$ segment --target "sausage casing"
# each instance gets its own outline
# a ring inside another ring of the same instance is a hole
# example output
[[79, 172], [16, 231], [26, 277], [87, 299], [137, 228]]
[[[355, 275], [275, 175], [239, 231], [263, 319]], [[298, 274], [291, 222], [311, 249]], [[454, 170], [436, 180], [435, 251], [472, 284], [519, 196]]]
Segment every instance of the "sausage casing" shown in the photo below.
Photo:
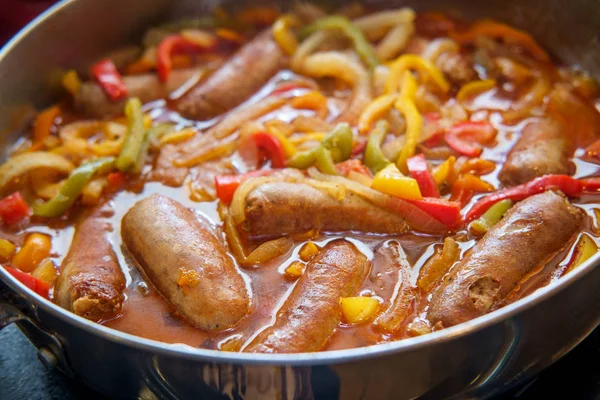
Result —
[[184, 117], [194, 119], [209, 119], [224, 113], [237, 106], [247, 99], [259, 89], [281, 68], [284, 55], [279, 45], [275, 42], [269, 29], [260, 34], [245, 45], [222, 66], [204, 81], [200, 83], [185, 94], [176, 104], [176, 110]]
[[570, 169], [569, 160], [571, 153], [571, 144], [564, 134], [561, 125], [551, 120], [543, 120], [529, 123], [525, 128], [521, 137], [508, 155], [499, 176], [500, 181], [508, 187], [525, 183], [535, 178], [548, 174], [568, 174]]
[[278, 312], [275, 323], [259, 334], [244, 350], [250, 352], [283, 353], [314, 352], [323, 349], [341, 320], [339, 305], [340, 298], [354, 295], [363, 282], [369, 271], [370, 263], [364, 255], [351, 243], [341, 238], [328, 243], [322, 250], [308, 265], [303, 275], [297, 283], [292, 292]]
[[573, 206], [561, 195], [550, 191], [535, 195], [518, 203], [506, 214], [504, 218], [489, 231], [451, 271], [441, 284], [433, 293], [428, 314], [429, 320], [434, 324], [441, 322], [442, 326], [447, 327], [478, 317], [501, 306], [505, 298], [521, 281], [526, 275], [541, 267], [568, 243], [581, 226], [583, 219], [583, 214], [581, 210]]
[[227, 254], [223, 244], [200, 222], [195, 214], [170, 198], [155, 194], [135, 204], [123, 218], [121, 231], [124, 244], [152, 283], [180, 315], [197, 327], [207, 330], [218, 330], [233, 326], [248, 313], [250, 301], [244, 280], [235, 267], [232, 260]]
[[112, 246], [107, 237], [107, 232], [112, 229], [106, 217], [112, 215], [112, 210], [101, 207], [94, 209], [89, 215], [84, 215], [77, 225], [70, 249], [61, 266], [61, 272], [55, 284], [54, 298], [56, 303], [62, 307], [73, 312], [78, 315], [96, 322], [112, 318], [120, 312], [124, 298], [125, 279]]

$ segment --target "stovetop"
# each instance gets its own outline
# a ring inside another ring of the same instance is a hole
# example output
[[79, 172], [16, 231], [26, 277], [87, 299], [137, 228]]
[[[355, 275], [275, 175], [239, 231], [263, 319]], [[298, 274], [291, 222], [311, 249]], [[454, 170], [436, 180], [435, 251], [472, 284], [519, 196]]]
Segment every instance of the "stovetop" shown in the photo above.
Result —
[[[104, 400], [103, 396], [76, 381], [66, 377], [56, 370], [48, 370], [38, 361], [35, 349], [15, 326], [10, 326], [0, 332], [0, 400], [40, 400], [71, 399]], [[528, 400], [551, 399], [588, 400], [600, 400], [600, 327], [571, 352], [531, 381], [519, 388], [494, 400]]]

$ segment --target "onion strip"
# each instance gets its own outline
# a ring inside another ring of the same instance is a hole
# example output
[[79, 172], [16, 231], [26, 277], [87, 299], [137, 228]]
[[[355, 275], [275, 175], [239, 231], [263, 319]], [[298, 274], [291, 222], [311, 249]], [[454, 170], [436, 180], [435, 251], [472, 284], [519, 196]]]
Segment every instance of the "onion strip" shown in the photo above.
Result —
[[70, 173], [75, 167], [70, 161], [59, 155], [47, 152], [27, 152], [12, 157], [0, 166], [0, 192], [2, 192], [8, 184], [23, 175], [37, 169], [45, 168], [56, 171], [65, 175]]

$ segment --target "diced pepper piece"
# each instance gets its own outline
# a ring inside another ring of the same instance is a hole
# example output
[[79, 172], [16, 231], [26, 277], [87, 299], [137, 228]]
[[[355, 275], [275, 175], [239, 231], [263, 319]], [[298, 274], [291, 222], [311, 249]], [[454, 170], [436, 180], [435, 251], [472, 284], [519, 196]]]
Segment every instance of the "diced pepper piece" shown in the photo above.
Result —
[[127, 89], [114, 63], [109, 59], [104, 59], [91, 67], [91, 74], [102, 88], [110, 101], [116, 102], [127, 97]]
[[353, 324], [360, 324], [369, 321], [373, 319], [379, 307], [379, 302], [376, 298], [359, 296], [360, 297], [348, 297], [340, 299], [340, 303], [343, 319], [346, 323]]
[[16, 247], [13, 243], [8, 240], [0, 238], [0, 262], [4, 262], [10, 260], [15, 253], [16, 249]]
[[22, 247], [13, 257], [11, 261], [11, 265], [25, 272], [30, 272], [34, 270], [43, 259], [49, 257], [52, 246], [50, 237], [47, 235], [39, 233], [30, 233], [27, 237]]
[[45, 203], [38, 203], [33, 205], [33, 211], [34, 215], [51, 218], [60, 216], [75, 202], [81, 193], [84, 187], [95, 175], [112, 169], [114, 165], [114, 157], [105, 157], [86, 162], [72, 172], [60, 189], [57, 195]]
[[57, 269], [51, 259], [47, 258], [47, 259], [42, 260], [32, 273], [33, 276], [38, 279], [49, 284], [54, 283], [58, 275]]
[[293, 261], [284, 271], [286, 276], [290, 279], [295, 279], [293, 280], [300, 278], [304, 272], [305, 266], [302, 262], [298, 261]]
[[10, 274], [27, 287], [39, 295], [45, 298], [49, 297], [50, 284], [34, 277], [28, 274], [13, 268], [5, 267], [5, 268]]
[[437, 198], [424, 198], [421, 200], [411, 202], [430, 216], [446, 225], [449, 229], [453, 229], [457, 227], [462, 223], [461, 210], [461, 203]]
[[301, 260], [305, 262], [309, 261], [319, 252], [319, 248], [314, 242], [310, 241], [303, 245], [298, 254]]
[[430, 197], [439, 198], [440, 194], [435, 181], [430, 171], [426, 160], [423, 154], [419, 154], [419, 155], [412, 157], [407, 160], [407, 165], [410, 175], [418, 182], [421, 192], [424, 197]]
[[403, 175], [394, 164], [391, 164], [376, 174], [373, 180], [372, 188], [381, 192], [400, 198], [407, 200], [421, 200], [423, 197], [420, 190], [418, 182], [414, 179]]
[[0, 219], [6, 224], [14, 224], [19, 222], [31, 214], [31, 210], [24, 200], [19, 191], [12, 194], [0, 200]]
[[272, 174], [274, 170], [257, 170], [245, 174], [216, 176], [215, 179], [215, 185], [217, 197], [224, 203], [230, 203], [237, 188], [246, 181], [252, 178], [266, 176]]
[[482, 235], [486, 233], [489, 229], [499, 222], [504, 215], [512, 206], [514, 204], [512, 200], [506, 199], [498, 202], [492, 206], [479, 218], [471, 223], [469, 226], [470, 231], [478, 235]]
[[568, 265], [563, 274], [565, 274], [577, 268], [587, 260], [598, 252], [598, 246], [590, 236], [586, 234], [582, 234], [579, 239], [575, 247], [574, 253]]

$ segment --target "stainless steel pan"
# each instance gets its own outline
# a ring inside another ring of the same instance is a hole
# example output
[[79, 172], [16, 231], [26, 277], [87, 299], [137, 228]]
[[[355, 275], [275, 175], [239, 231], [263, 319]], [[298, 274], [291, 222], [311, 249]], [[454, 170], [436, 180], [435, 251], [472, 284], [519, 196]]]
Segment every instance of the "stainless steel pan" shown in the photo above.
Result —
[[[556, 283], [498, 311], [461, 325], [421, 337], [359, 349], [292, 355], [233, 354], [155, 342], [112, 330], [80, 318], [31, 293], [0, 267], [0, 328], [15, 322], [39, 349], [40, 359], [49, 366], [55, 366], [111, 397], [153, 399], [196, 398], [244, 398], [319, 399], [337, 397], [347, 399], [384, 399], [489, 397], [513, 386], [551, 364], [584, 339], [600, 323], [600, 279], [599, 256], [595, 256], [582, 267]], [[129, 41], [134, 42], [149, 24], [175, 17], [201, 14], [222, 1], [121, 0], [70, 0], [59, 4], [36, 20], [0, 52], [0, 130], [2, 139], [9, 143], [16, 138], [16, 127], [11, 125], [11, 112], [24, 104], [44, 105], [52, 98], [47, 82], [55, 67], [84, 68], [100, 55]], [[374, 1], [379, 6], [413, 5], [418, 8], [437, 8], [476, 17], [490, 16], [529, 30], [566, 62], [576, 63], [595, 74], [600, 74], [596, 61], [600, 55], [599, 41], [600, 1], [596, 0], [505, 0], [481, 2], [439, 1], [392, 2]]]

